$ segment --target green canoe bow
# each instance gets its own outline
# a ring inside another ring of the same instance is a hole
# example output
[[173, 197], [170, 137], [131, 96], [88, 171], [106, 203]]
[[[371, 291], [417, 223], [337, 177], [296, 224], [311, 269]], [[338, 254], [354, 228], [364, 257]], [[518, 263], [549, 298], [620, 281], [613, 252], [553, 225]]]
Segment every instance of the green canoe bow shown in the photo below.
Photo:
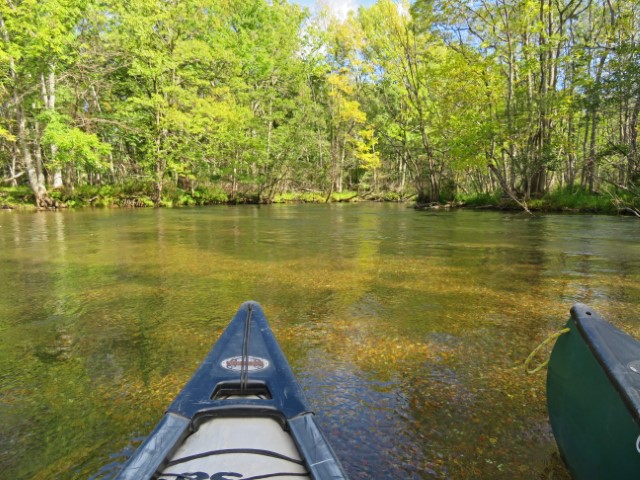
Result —
[[585, 305], [577, 304], [571, 310], [571, 317], [566, 326], [571, 330], [557, 339], [550, 358], [547, 379], [547, 405], [552, 429], [561, 455], [575, 480], [598, 479], [640, 479], [640, 342], [606, 322], [594, 311]]

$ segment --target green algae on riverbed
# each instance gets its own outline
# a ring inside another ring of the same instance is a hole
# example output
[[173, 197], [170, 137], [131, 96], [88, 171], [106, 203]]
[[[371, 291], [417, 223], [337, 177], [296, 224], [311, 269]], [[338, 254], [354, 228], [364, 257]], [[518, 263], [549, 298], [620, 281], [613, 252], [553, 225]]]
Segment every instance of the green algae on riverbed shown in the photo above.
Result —
[[242, 301], [260, 300], [283, 349], [351, 478], [564, 478], [546, 417], [544, 375], [526, 376], [521, 365], [531, 349], [563, 324], [573, 301], [587, 302], [627, 332], [639, 335], [640, 224], [629, 218], [585, 216], [529, 216], [488, 212], [419, 212], [395, 204], [251, 206], [228, 208], [123, 211], [107, 210], [0, 216], [0, 372], [0, 423], [7, 441], [0, 455], [0, 472], [14, 478], [109, 478], [159, 419], [167, 405], [186, 382]]

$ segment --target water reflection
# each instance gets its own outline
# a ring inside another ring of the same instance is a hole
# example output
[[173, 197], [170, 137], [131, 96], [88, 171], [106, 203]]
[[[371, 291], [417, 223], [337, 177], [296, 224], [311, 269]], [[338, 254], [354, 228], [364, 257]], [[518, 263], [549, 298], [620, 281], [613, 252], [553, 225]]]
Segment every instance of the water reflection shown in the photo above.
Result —
[[0, 455], [0, 472], [12, 478], [110, 478], [181, 388], [241, 302], [251, 298], [261, 302], [292, 365], [352, 478], [564, 478], [546, 419], [543, 376], [525, 377], [520, 363], [540, 340], [564, 322], [573, 301], [585, 301], [632, 333], [640, 334], [638, 317], [640, 262], [640, 222], [622, 218], [586, 216], [527, 216], [486, 212], [419, 212], [397, 205], [309, 205], [167, 210], [68, 212], [36, 215], [0, 214], [0, 421], [6, 440]]

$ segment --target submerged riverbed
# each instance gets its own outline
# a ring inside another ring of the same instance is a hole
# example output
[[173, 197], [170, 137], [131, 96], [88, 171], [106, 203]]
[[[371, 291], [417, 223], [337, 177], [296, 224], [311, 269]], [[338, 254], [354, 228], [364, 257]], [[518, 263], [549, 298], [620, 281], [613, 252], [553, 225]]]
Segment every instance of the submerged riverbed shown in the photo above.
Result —
[[392, 204], [251, 206], [129, 211], [107, 210], [28, 214], [0, 212], [0, 469], [3, 478], [110, 479], [158, 420], [244, 300], [259, 300], [325, 431], [352, 479], [461, 479], [568, 478], [558, 459], [546, 415], [544, 374], [525, 376], [521, 363], [538, 343], [563, 325], [573, 302], [585, 302], [629, 333], [640, 335], [640, 221], [625, 217], [505, 214], [494, 212], [422, 212]]

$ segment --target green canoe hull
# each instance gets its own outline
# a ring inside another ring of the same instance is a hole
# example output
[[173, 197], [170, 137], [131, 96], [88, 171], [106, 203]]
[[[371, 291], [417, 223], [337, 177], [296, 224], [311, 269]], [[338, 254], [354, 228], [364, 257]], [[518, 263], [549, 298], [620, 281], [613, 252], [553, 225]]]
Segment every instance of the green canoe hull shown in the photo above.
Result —
[[640, 360], [640, 343], [609, 324], [586, 306], [578, 304], [572, 310], [567, 326], [571, 330], [557, 340], [550, 359], [547, 378], [547, 404], [551, 426], [561, 455], [575, 480], [600, 479], [640, 479], [640, 373], [636, 372], [635, 362]]

